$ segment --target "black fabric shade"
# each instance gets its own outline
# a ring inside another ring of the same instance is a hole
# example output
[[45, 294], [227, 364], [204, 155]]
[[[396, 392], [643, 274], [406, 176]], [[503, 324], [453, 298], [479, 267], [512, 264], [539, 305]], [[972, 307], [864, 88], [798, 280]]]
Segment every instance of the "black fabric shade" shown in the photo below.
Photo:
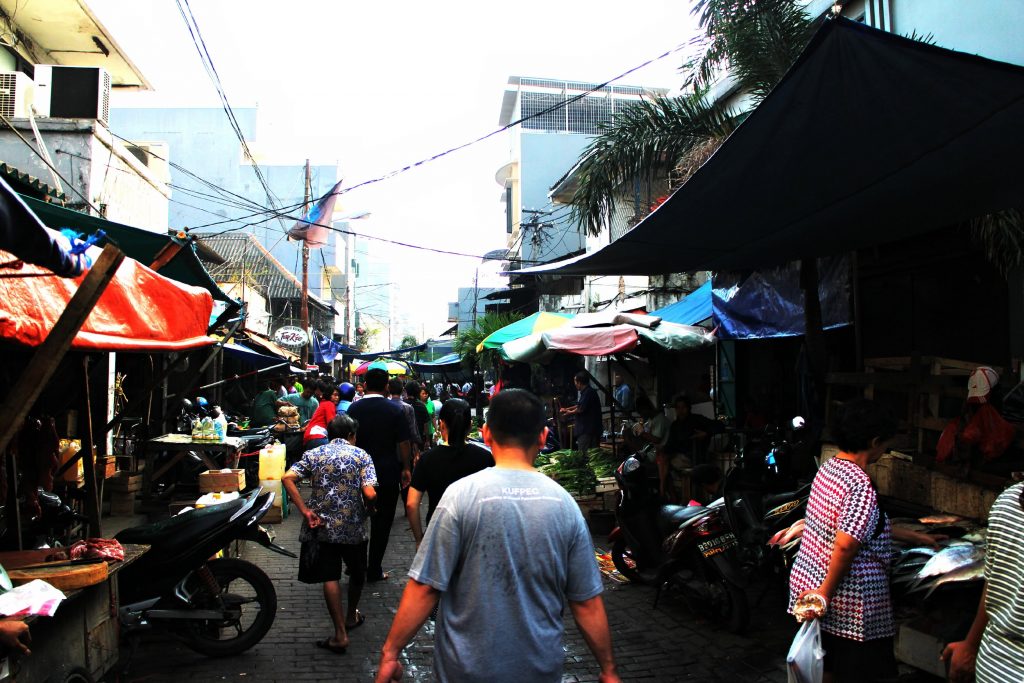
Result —
[[843, 19], [826, 20], [787, 75], [703, 166], [660, 207], [624, 236], [592, 254], [523, 270], [518, 273], [601, 274], [660, 274], [698, 270], [754, 269], [805, 257], [831, 255], [904, 238], [999, 210], [1024, 205], [1024, 68], [921, 43]]

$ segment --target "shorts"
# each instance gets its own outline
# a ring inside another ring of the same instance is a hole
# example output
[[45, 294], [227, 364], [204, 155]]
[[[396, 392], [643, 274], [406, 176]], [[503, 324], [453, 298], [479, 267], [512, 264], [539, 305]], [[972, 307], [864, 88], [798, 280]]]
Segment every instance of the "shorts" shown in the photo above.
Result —
[[882, 683], [886, 681], [896, 681], [898, 673], [894, 652], [894, 637], [889, 637], [863, 641], [858, 641], [828, 633], [823, 630], [821, 634], [824, 652], [824, 670], [833, 674], [836, 683]]
[[304, 583], [321, 583], [340, 580], [342, 572], [342, 562], [346, 566], [352, 583], [362, 583], [365, 578], [367, 559], [367, 542], [352, 544], [332, 543], [315, 540], [302, 541], [299, 562], [298, 580]]

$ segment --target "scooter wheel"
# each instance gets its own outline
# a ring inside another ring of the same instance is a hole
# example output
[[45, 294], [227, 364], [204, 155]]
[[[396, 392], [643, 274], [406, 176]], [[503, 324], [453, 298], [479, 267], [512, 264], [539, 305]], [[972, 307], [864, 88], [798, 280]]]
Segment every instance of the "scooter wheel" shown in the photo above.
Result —
[[745, 631], [749, 623], [750, 615], [749, 603], [746, 594], [742, 588], [725, 579], [721, 579], [709, 586], [711, 590], [713, 603], [717, 618], [731, 633], [739, 634]]
[[187, 646], [202, 654], [215, 657], [236, 655], [256, 645], [271, 628], [277, 611], [277, 597], [273, 582], [259, 567], [247, 561], [231, 558], [212, 560], [207, 565], [221, 587], [219, 595], [204, 594], [195, 598], [199, 609], [237, 609], [237, 616], [224, 620], [198, 620], [190, 624], [184, 635]]
[[619, 573], [626, 577], [630, 581], [638, 584], [645, 585], [649, 583], [648, 579], [644, 576], [638, 568], [637, 562], [625, 540], [621, 538], [614, 542], [611, 552], [611, 556], [614, 564]]

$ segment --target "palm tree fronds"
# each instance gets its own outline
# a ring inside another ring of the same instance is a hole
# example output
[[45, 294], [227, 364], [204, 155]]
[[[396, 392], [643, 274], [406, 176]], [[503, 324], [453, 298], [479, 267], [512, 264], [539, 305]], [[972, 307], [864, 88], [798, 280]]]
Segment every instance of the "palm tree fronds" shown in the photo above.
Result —
[[523, 314], [507, 312], [495, 313], [486, 313], [475, 321], [475, 327], [458, 333], [453, 342], [453, 351], [461, 356], [464, 367], [471, 369], [479, 363], [479, 367], [495, 367], [500, 359], [500, 352], [496, 349], [484, 349], [478, 353], [477, 346], [490, 334], [511, 324], [523, 318]]
[[705, 144], [709, 138], [724, 138], [733, 128], [733, 118], [721, 108], [709, 106], [700, 94], [637, 102], [617, 114], [611, 124], [604, 127], [583, 153], [577, 172], [579, 184], [572, 198], [573, 220], [593, 235], [599, 234], [603, 226], [610, 221], [615, 209], [616, 197], [623, 185], [639, 179], [648, 182], [659, 176], [669, 176], [677, 166], [694, 148]]
[[687, 84], [699, 88], [708, 88], [727, 69], [736, 80], [759, 101], [767, 95], [795, 61], [812, 35], [814, 23], [801, 5], [793, 0], [696, 0], [693, 10], [705, 35], [701, 42], [701, 54], [690, 63], [691, 70]]
[[973, 238], [983, 249], [990, 263], [1004, 276], [1012, 269], [1024, 267], [1024, 213], [1016, 208], [982, 216], [972, 220], [969, 225]]

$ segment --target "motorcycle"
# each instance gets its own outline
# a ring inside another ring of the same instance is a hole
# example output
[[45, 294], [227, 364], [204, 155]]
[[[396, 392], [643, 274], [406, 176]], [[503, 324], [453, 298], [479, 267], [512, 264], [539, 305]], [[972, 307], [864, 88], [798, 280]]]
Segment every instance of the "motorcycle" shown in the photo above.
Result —
[[791, 422], [792, 434], [790, 439], [777, 428], [771, 427], [764, 432], [768, 439], [767, 448], [763, 450], [743, 444], [737, 449], [736, 462], [727, 475], [723, 484], [724, 511], [730, 528], [738, 541], [737, 552], [742, 566], [747, 572], [785, 577], [795, 555], [795, 549], [769, 545], [769, 540], [782, 531], [791, 527], [805, 516], [811, 487], [810, 483], [803, 483], [797, 475], [795, 462], [802, 450], [801, 433], [804, 427], [804, 420], [798, 416]]
[[654, 602], [655, 608], [665, 587], [679, 587], [690, 602], [724, 624], [733, 633], [742, 633], [749, 621], [749, 607], [745, 591], [746, 579], [737, 562], [735, 554], [736, 539], [725, 520], [722, 500], [707, 506], [662, 505], [649, 484], [640, 461], [631, 455], [614, 472], [621, 491], [616, 511], [617, 526], [609, 535], [613, 563], [618, 571], [633, 582], [657, 586]]
[[167, 520], [124, 530], [114, 537], [121, 543], [150, 545], [150, 549], [136, 561], [121, 570], [119, 577], [122, 605], [119, 610], [119, 622], [134, 655], [141, 635], [148, 631], [159, 630], [180, 638], [186, 646], [202, 654], [219, 657], [239, 654], [257, 644], [271, 628], [277, 609], [277, 595], [271, 579], [256, 564], [237, 558], [208, 559], [236, 540], [252, 540], [277, 553], [294, 558], [296, 554], [275, 544], [266, 529], [257, 524], [271, 506], [275, 495], [257, 490], [234, 501], [185, 512]]

